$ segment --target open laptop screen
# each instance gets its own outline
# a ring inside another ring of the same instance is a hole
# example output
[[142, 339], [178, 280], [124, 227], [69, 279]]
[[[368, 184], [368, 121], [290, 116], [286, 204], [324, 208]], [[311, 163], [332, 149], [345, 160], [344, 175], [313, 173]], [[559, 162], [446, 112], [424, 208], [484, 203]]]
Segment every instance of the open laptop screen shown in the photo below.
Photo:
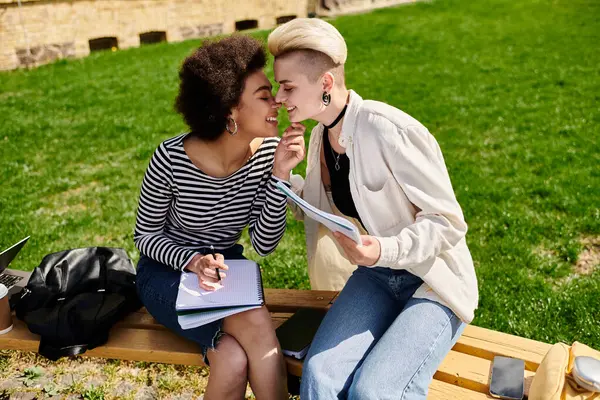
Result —
[[28, 236], [1, 253], [0, 254], [0, 273], [4, 272], [4, 271], [16, 256], [29, 239], [30, 237]]

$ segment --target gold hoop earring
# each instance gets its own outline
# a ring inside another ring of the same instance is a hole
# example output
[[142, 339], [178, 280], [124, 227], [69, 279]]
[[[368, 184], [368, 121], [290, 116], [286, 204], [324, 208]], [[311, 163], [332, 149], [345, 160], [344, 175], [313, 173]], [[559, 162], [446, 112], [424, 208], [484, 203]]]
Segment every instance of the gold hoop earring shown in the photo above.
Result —
[[[238, 130], [238, 126], [236, 122], [233, 118], [229, 117], [228, 116], [228, 120], [226, 124], [226, 129], [229, 133], [232, 136], [236, 134]], [[234, 129], [230, 129], [229, 124], [230, 126], [230, 121], [232, 121], [234, 125]]]

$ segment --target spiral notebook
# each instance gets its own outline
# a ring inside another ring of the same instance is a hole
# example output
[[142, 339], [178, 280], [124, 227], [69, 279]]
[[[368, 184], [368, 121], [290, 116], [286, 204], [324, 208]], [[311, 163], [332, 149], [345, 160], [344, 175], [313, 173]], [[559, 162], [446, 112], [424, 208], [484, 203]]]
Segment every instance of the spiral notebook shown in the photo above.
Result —
[[264, 304], [264, 294], [260, 269], [257, 263], [249, 260], [225, 260], [225, 264], [230, 268], [226, 272], [226, 277], [221, 282], [222, 288], [212, 291], [207, 291], [200, 288], [197, 275], [189, 272], [182, 272], [175, 309], [178, 315], [178, 320], [182, 329], [189, 329], [207, 324], [234, 314], [260, 307]]

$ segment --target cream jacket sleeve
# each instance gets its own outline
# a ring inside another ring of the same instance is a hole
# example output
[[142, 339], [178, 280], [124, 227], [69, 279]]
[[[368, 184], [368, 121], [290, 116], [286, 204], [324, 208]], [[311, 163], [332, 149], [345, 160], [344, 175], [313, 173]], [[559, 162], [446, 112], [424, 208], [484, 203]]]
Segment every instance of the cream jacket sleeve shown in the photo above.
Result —
[[378, 116], [373, 122], [378, 125], [380, 148], [386, 163], [390, 168], [393, 176], [417, 211], [414, 223], [403, 228], [395, 237], [377, 237], [381, 245], [381, 254], [377, 265], [398, 269], [409, 268], [429, 260], [454, 247], [466, 234], [467, 228], [462, 211], [456, 199], [440, 148], [434, 137], [421, 125], [398, 126], [382, 116]]

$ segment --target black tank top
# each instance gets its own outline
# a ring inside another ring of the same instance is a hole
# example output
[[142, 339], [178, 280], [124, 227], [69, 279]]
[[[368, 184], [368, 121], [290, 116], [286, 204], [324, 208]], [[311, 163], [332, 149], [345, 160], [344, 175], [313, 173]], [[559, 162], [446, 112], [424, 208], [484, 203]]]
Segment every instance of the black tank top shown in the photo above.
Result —
[[364, 227], [364, 225], [358, 213], [350, 191], [349, 176], [350, 167], [349, 163], [349, 159], [346, 154], [337, 154], [333, 149], [329, 141], [327, 127], [325, 127], [323, 137], [323, 146], [326, 164], [329, 172], [331, 187], [332, 197], [335, 205], [339, 210], [343, 214], [350, 217], [357, 218]]

